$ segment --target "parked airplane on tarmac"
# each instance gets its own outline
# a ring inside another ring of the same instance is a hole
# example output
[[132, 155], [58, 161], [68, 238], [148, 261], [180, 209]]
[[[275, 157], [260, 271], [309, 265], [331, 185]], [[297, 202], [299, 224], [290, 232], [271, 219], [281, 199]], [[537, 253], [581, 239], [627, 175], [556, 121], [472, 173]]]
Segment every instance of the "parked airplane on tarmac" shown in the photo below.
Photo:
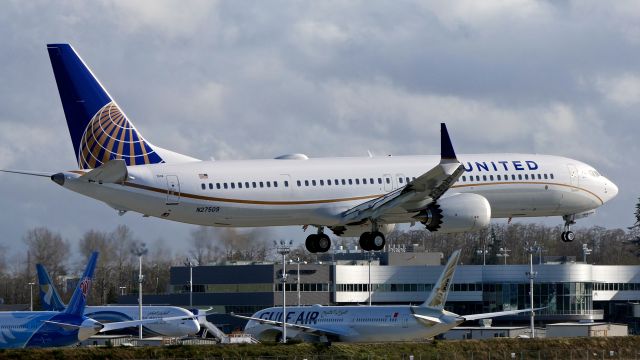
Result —
[[[193, 313], [183, 308], [171, 306], [142, 306], [142, 319], [152, 319], [173, 318], [173, 320], [165, 321], [161, 320], [143, 325], [143, 336], [157, 336], [180, 337], [197, 334], [200, 330], [200, 325]], [[84, 310], [84, 316], [103, 323], [126, 321], [134, 320], [139, 317], [139, 306], [86, 306]], [[41, 264], [36, 264], [40, 292], [40, 298], [43, 309], [49, 311], [64, 311], [66, 307], [62, 300], [45, 267]], [[121, 331], [126, 331], [131, 330], [134, 334], [138, 334], [137, 329], [122, 329]]]
[[91, 256], [85, 271], [78, 284], [67, 307], [62, 311], [22, 311], [0, 312], [0, 348], [51, 347], [72, 345], [88, 338], [98, 333], [137, 326], [162, 321], [170, 321], [175, 319], [170, 318], [139, 320], [104, 323], [99, 322], [83, 315], [97, 260], [98, 253], [94, 252]]
[[287, 329], [287, 338], [295, 338], [307, 341], [329, 342], [333, 341], [356, 342], [378, 342], [423, 340], [434, 337], [447, 331], [466, 321], [483, 319], [528, 312], [533, 309], [516, 310], [470, 315], [459, 315], [443, 310], [460, 253], [458, 249], [451, 256], [427, 300], [419, 306], [398, 305], [394, 306], [323, 306], [319, 305], [286, 307], [286, 319], [281, 307], [273, 307], [261, 310], [250, 317], [231, 314], [237, 317], [249, 320], [244, 331], [260, 341], [280, 341], [282, 337], [283, 320]]
[[324, 230], [328, 228], [337, 236], [360, 236], [360, 246], [366, 250], [382, 250], [386, 235], [398, 223], [422, 223], [429, 231], [450, 232], [472, 231], [487, 226], [492, 218], [560, 216], [564, 219], [563, 242], [575, 239], [571, 227], [576, 219], [587, 216], [618, 193], [616, 185], [585, 163], [564, 157], [532, 154], [475, 154], [456, 156], [445, 125], [441, 124], [441, 156], [415, 156], [311, 159], [302, 154], [283, 155], [273, 159], [229, 161], [202, 161], [155, 146], [143, 137], [69, 44], [49, 44], [48, 50], [71, 137], [79, 169], [54, 173], [8, 170], [4, 171], [49, 177], [56, 183], [70, 190], [104, 202], [122, 214], [129, 211], [180, 222], [210, 226], [249, 227], [297, 225], [317, 227], [317, 232], [306, 237], [306, 247], [311, 252], [326, 252], [332, 243]]

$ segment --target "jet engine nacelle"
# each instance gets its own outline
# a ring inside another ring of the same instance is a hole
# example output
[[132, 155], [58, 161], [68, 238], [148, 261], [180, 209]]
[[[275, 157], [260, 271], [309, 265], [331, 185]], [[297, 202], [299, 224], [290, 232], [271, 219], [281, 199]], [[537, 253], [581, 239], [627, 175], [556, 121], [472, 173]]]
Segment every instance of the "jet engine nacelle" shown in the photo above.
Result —
[[431, 204], [414, 217], [425, 225], [428, 230], [432, 232], [440, 232], [449, 233], [471, 231], [480, 229], [489, 226], [491, 215], [491, 210], [490, 205], [487, 199], [481, 195], [469, 193], [459, 193], [439, 199], [436, 203]]

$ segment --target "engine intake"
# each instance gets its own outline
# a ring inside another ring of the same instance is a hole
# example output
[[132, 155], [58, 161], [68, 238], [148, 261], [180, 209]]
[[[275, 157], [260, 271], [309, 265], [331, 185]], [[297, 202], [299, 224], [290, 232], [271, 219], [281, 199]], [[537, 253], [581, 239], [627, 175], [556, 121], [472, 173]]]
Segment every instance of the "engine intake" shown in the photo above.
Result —
[[431, 204], [413, 217], [423, 223], [429, 231], [433, 232], [437, 231], [447, 233], [462, 232], [476, 230], [483, 228], [489, 225], [491, 216], [491, 209], [488, 200], [481, 195], [469, 193], [459, 193], [439, 199], [436, 203]]

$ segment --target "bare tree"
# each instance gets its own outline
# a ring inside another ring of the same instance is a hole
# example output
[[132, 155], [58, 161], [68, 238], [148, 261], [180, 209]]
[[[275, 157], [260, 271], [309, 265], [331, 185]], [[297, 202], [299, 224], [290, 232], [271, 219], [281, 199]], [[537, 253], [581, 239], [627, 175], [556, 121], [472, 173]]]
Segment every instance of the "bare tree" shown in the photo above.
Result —
[[44, 227], [39, 227], [28, 231], [23, 240], [27, 246], [31, 259], [29, 265], [29, 272], [34, 263], [40, 263], [46, 266], [51, 276], [54, 278], [67, 273], [67, 263], [70, 253], [70, 247], [68, 242], [62, 239], [60, 234], [51, 232], [50, 230]]

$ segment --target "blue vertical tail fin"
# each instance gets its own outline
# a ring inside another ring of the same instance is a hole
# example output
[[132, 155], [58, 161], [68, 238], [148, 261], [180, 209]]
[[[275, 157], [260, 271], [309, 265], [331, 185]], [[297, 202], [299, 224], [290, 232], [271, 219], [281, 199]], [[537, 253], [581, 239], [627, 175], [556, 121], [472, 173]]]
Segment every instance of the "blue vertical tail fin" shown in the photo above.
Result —
[[64, 311], [64, 313], [73, 315], [82, 316], [85, 308], [87, 299], [93, 278], [98, 256], [98, 252], [93, 252], [90, 257], [84, 273], [79, 280], [71, 299], [67, 307]]
[[45, 267], [41, 264], [36, 264], [37, 273], [39, 286], [39, 294], [41, 303], [43, 310], [48, 311], [63, 311], [66, 307], [62, 300]]
[[198, 160], [157, 147], [146, 141], [127, 118], [124, 113], [75, 51], [69, 44], [48, 44], [47, 48], [63, 107], [79, 168], [84, 169], [93, 169], [113, 159], [124, 159], [128, 166], [146, 164], [152, 164], [170, 161], [189, 161]]

